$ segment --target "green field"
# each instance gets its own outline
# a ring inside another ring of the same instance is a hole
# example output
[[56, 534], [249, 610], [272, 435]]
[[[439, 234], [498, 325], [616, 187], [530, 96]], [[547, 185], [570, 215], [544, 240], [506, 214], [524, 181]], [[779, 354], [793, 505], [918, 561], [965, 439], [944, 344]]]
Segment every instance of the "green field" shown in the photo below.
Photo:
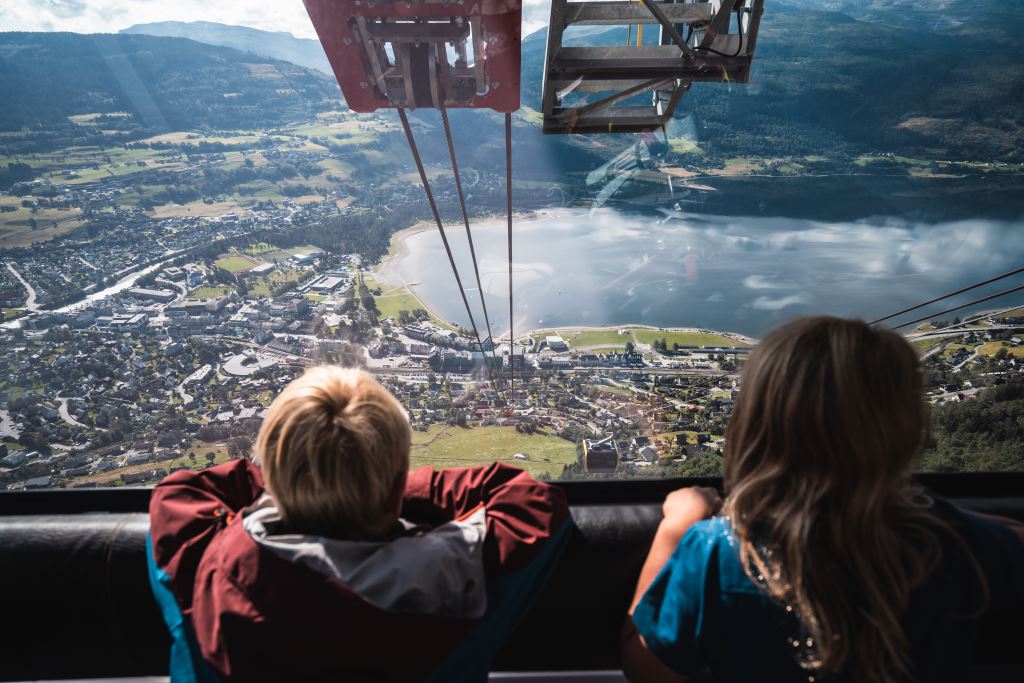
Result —
[[679, 332], [645, 329], [635, 329], [631, 332], [638, 343], [650, 344], [657, 340], [665, 339], [669, 347], [676, 342], [682, 346], [688, 345], [697, 346], [722, 346], [733, 347], [738, 345], [737, 341], [718, 334], [699, 332]]
[[[496, 461], [502, 461], [527, 470], [535, 476], [545, 473], [553, 477], [560, 476], [564, 464], [572, 463], [576, 456], [576, 444], [550, 434], [540, 433], [529, 435], [519, 433], [512, 427], [489, 427], [465, 428], [443, 425], [431, 425], [426, 432], [414, 431], [411, 458], [411, 467], [427, 465], [437, 468], [486, 464]], [[515, 453], [523, 453], [528, 459], [524, 461], [512, 459]]]
[[594, 347], [599, 346], [624, 348], [625, 344], [633, 339], [629, 333], [620, 335], [617, 328], [593, 330], [575, 328], [561, 328], [553, 332], [560, 336], [572, 346], [578, 348]]
[[1001, 341], [991, 341], [985, 343], [977, 349], [979, 355], [986, 356], [995, 356], [1001, 348], [1006, 348], [1009, 354], [1017, 358], [1024, 357], [1024, 345], [1020, 346], [1014, 346], [1007, 344], [1005, 347]]
[[[395, 287], [377, 282], [370, 277], [364, 277], [364, 283], [372, 291], [380, 287], [382, 294], [374, 296], [375, 302], [382, 318], [391, 317], [398, 321], [400, 311], [405, 310], [411, 313], [414, 309], [421, 308], [429, 311], [420, 299], [405, 287]], [[440, 326], [447, 328], [453, 327], [431, 314], [431, 321]]]
[[215, 265], [220, 268], [229, 272], [233, 273], [250, 269], [255, 265], [252, 260], [241, 256], [227, 256], [216, 261]]
[[927, 338], [925, 339], [920, 339], [910, 342], [911, 346], [919, 353], [923, 353], [938, 343], [940, 341], [932, 338]]
[[[622, 349], [627, 342], [650, 344], [657, 340], [665, 339], [670, 348], [673, 343], [696, 346], [721, 346], [734, 347], [741, 344], [735, 340], [718, 334], [698, 332], [669, 331], [634, 327], [612, 327], [605, 329], [591, 329], [567, 327], [553, 330], [536, 330], [535, 336], [543, 336], [551, 334], [558, 334], [574, 348], [589, 348]], [[618, 334], [619, 330], [626, 330], [626, 334]]]
[[965, 349], [972, 353], [975, 349], [976, 345], [972, 344], [954, 343], [950, 343], [946, 345], [941, 353], [941, 358], [944, 360], [949, 359], [958, 349]]
[[304, 276], [308, 277], [312, 275], [309, 271], [291, 270], [282, 271], [278, 270], [273, 272], [266, 276], [262, 276], [255, 278], [254, 282], [250, 288], [250, 294], [253, 296], [266, 298], [272, 296], [271, 287], [277, 287], [288, 282], [298, 282], [303, 280]]
[[258, 242], [250, 244], [250, 245], [241, 251], [247, 255], [256, 256], [263, 253], [274, 251], [277, 247], [265, 242]]
[[230, 288], [222, 286], [203, 286], [192, 291], [189, 295], [190, 298], [208, 298], [221, 296], [232, 291]]

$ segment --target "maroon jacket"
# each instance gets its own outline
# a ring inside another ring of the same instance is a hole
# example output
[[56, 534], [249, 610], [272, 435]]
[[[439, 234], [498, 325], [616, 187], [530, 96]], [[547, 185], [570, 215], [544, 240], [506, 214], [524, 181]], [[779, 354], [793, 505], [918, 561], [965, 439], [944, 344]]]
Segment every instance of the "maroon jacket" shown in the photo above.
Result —
[[[199, 472], [181, 471], [168, 476], [154, 490], [150, 505], [153, 560], [169, 577], [169, 585], [187, 623], [191, 625], [203, 659], [225, 681], [298, 680], [404, 681], [421, 679], [437, 668], [479, 618], [383, 608], [343, 581], [262, 543], [253, 534], [249, 518], [260, 505], [273, 504], [264, 494], [260, 469], [247, 460], [236, 460]], [[485, 467], [436, 470], [424, 467], [409, 474], [402, 516], [418, 524], [440, 525], [466, 517], [482, 506], [485, 515], [475, 515], [482, 544], [477, 556], [489, 587], [501, 577], [528, 567], [542, 557], [546, 545], [568, 525], [568, 510], [562, 490], [538, 481], [519, 469], [496, 463]], [[438, 548], [431, 534], [441, 537], [440, 531], [408, 531]], [[386, 588], [390, 580], [371, 569], [368, 580]], [[326, 543], [349, 545], [361, 553], [364, 545], [326, 539]]]

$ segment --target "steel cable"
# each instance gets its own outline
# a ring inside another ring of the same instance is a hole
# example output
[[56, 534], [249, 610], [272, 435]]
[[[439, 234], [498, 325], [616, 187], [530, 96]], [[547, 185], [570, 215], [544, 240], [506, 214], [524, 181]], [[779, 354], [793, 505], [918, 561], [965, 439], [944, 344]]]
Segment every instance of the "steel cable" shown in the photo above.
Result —
[[[874, 325], [909, 312], [951, 297], [1006, 278], [1015, 275], [1019, 273], [1024, 272], [1024, 268], [1019, 268], [1014, 270], [978, 283], [957, 290], [929, 300], [875, 320], [868, 323]], [[902, 327], [911, 323], [906, 323], [897, 327]]]
[[1013, 293], [1024, 289], [1024, 284], [1016, 287], [993, 294], [962, 305], [957, 306], [907, 322], [894, 326], [893, 329], [897, 329], [936, 318], [936, 317], [981, 303]]
[[505, 159], [506, 163], [507, 223], [508, 269], [509, 293], [509, 318], [510, 322], [509, 333], [510, 354], [509, 401], [510, 406], [514, 407], [514, 335], [513, 322], [514, 318], [513, 297], [512, 209], [512, 165], [511, 142], [511, 113], [505, 113]]
[[[419, 152], [404, 108], [398, 108], [397, 110], [403, 126], [411, 152], [418, 170], [430, 207], [441, 236], [446, 253], [475, 336], [481, 353], [483, 353], [483, 347], [479, 332], [468, 301], [446, 234]], [[496, 385], [493, 378], [491, 366], [484, 355], [484, 362], [491, 385], [497, 391]]]
[[[443, 104], [439, 109], [443, 124], [444, 131], [452, 166], [460, 207], [467, 236], [474, 271], [483, 312], [485, 317], [486, 332], [491, 344], [491, 360], [496, 364], [496, 358], [494, 350], [494, 343], [481, 280], [465, 200], [461, 182], [461, 177], [456, 158], [448, 117]], [[481, 345], [481, 353], [485, 351]]]

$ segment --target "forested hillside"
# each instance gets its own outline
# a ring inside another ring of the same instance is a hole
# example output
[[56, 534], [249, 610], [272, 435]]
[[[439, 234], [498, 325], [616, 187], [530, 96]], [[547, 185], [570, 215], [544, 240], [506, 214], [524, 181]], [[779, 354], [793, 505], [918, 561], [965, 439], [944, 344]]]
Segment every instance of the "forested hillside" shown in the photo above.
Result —
[[987, 388], [979, 394], [978, 400], [944, 404], [935, 408], [934, 424], [929, 445], [921, 462], [922, 469], [934, 471], [1020, 471], [1023, 465], [1021, 455], [1024, 451], [1024, 384], [1017, 381]]
[[[767, 3], [750, 84], [698, 83], [684, 99], [667, 135], [676, 140], [674, 164], [698, 161], [707, 168], [734, 158], [814, 157], [849, 165], [861, 155], [882, 152], [923, 160], [1024, 161], [1024, 64], [1019, 58], [1024, 5], [984, 0], [965, 6], [944, 0], [922, 6], [909, 0], [791, 0]], [[322, 56], [315, 41], [243, 27], [197, 22], [170, 22], [126, 29], [179, 34], [190, 39], [131, 34], [0, 33], [0, 131], [29, 130], [33, 133], [4, 141], [4, 152], [12, 154], [85, 145], [118, 145], [166, 131], [257, 130], [315, 118], [317, 113], [344, 105], [333, 77], [274, 57], [285, 56], [312, 65]], [[540, 98], [546, 31], [539, 31], [523, 40], [523, 101], [516, 153], [526, 161], [543, 158], [552, 172], [539, 174], [552, 180], [574, 170], [592, 168], [595, 155], [606, 158], [637, 138], [626, 135], [542, 139], [536, 125]], [[456, 112], [452, 117], [461, 139], [479, 142], [465, 152], [479, 166], [501, 172], [500, 119], [489, 112]], [[575, 35], [575, 44], [623, 44], [625, 30], [586, 26]], [[432, 136], [423, 136], [424, 151], [444, 153]], [[395, 138], [384, 149], [401, 143], [399, 132], [377, 133]], [[87, 127], [68, 117], [92, 116]], [[416, 115], [430, 126], [432, 111]], [[242, 50], [197, 41], [238, 45]]]
[[165, 131], [216, 129], [257, 129], [309, 118], [338, 104], [340, 92], [332, 77], [284, 61], [183, 39], [132, 35], [84, 35], [69, 33], [0, 33], [0, 91], [4, 100], [0, 112], [0, 131], [34, 130], [51, 132], [51, 144], [70, 144], [86, 132], [68, 120], [71, 116], [104, 113], [113, 115], [100, 122], [114, 142]]
[[[753, 70], [749, 85], [697, 83], [681, 102], [676, 129], [710, 154], [771, 156], [858, 153], [868, 150], [884, 150], [929, 157], [1024, 161], [1024, 66], [1019, 57], [1024, 16], [1024, 4], [983, 0], [965, 5], [954, 3], [918, 3], [905, 0], [882, 2], [795, 0], [766, 3]], [[539, 107], [546, 30], [527, 37], [523, 49], [523, 101], [531, 106]], [[626, 29], [589, 28], [580, 32], [575, 44], [608, 45], [626, 43]], [[821, 9], [827, 4], [841, 11]]]

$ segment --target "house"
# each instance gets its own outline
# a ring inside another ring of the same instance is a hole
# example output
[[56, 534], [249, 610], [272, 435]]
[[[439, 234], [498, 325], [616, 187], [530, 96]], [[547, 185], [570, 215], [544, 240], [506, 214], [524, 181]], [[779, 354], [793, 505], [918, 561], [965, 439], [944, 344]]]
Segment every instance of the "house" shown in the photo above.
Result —
[[602, 439], [583, 439], [583, 464], [586, 472], [614, 472], [619, 460], [619, 454], [613, 436], [608, 436]]
[[26, 491], [27, 490], [48, 488], [52, 488], [52, 476], [46, 475], [28, 479], [24, 482]]
[[635, 436], [632, 441], [632, 448], [638, 450], [650, 445], [650, 441], [649, 437], [645, 436]]

